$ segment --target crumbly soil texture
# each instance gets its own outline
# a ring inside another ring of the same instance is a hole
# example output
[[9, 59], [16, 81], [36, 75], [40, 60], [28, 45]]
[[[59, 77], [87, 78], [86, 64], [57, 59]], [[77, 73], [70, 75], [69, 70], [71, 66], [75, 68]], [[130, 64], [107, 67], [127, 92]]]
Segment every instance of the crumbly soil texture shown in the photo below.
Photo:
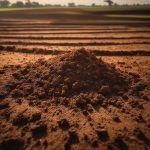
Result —
[[113, 64], [109, 64], [83, 49], [78, 50], [59, 55], [49, 60], [41, 59], [34, 63], [29, 63], [24, 66], [18, 65], [13, 66], [7, 65], [0, 69], [0, 132], [0, 149], [4, 150], [41, 149], [63, 149], [67, 150], [74, 149], [106, 149], [110, 150], [117, 149], [121, 150], [134, 149], [150, 149], [150, 112], [148, 111], [150, 107], [149, 102], [149, 82], [142, 80], [138, 74], [130, 73], [126, 73], [117, 69]]

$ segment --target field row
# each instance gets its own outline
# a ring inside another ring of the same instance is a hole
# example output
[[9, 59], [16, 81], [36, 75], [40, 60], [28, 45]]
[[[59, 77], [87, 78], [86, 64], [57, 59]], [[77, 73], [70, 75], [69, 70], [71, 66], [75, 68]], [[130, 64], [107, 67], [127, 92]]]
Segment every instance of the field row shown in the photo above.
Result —
[[28, 22], [24, 21], [18, 21], [10, 22], [4, 21], [0, 23], [0, 50], [7, 52], [16, 52], [29, 54], [33, 54], [52, 55], [62, 53], [69, 51], [73, 51], [81, 48], [85, 48], [87, 50], [91, 51], [97, 55], [106, 56], [135, 56], [139, 55], [144, 56], [150, 56], [150, 31], [149, 27], [145, 26], [137, 26], [132, 24], [133, 22], [122, 25], [119, 23], [116, 25], [109, 24], [105, 25], [101, 25], [96, 23], [88, 24], [84, 25], [82, 21], [80, 24], [74, 22], [70, 23], [66, 22], [61, 24], [59, 23], [55, 23], [58, 25], [54, 25], [49, 22], [32, 21]]
[[59, 31], [58, 32], [56, 31], [43, 31], [45, 30], [37, 31], [35, 32], [34, 30], [28, 31], [30, 30], [26, 31], [25, 30], [19, 31], [19, 30], [17, 31], [13, 30], [7, 31], [9, 30], [0, 30], [0, 34], [7, 34], [5, 33], [10, 34], [17, 34], [15, 35], [20, 34], [57, 34], [55, 35], [60, 34], [64, 35], [69, 34], [100, 34], [105, 33], [103, 34], [110, 33], [114, 33], [112, 34], [120, 33], [118, 34], [127, 33], [150, 33], [150, 31], [141, 31], [143, 30], [135, 31], [137, 30], [128, 31], [124, 30], [120, 31], [112, 31], [114, 30], [110, 31], [64, 31], [66, 32], [62, 31], [63, 32]]
[[56, 37], [90, 37], [88, 36], [93, 37], [113, 37], [111, 36], [116, 37], [132, 37], [130, 36], [134, 37], [139, 36], [149, 37], [150, 33], [145, 32], [145, 33], [140, 32], [136, 33], [138, 32], [130, 33], [126, 32], [122, 33], [109, 33], [111, 32], [107, 33], [106, 32], [102, 33], [91, 33], [93, 32], [89, 33], [91, 32], [87, 33], [62, 33], [63, 34], [55, 33], [57, 34], [52, 33], [38, 32], [40, 33], [34, 32], [2, 32], [4, 33], [0, 32], [0, 35], [7, 36], [33, 36], [47, 37], [51, 36]]
[[65, 22], [55, 21], [56, 20], [44, 22], [46, 20], [42, 21], [35, 21], [31, 20], [19, 22], [1, 22], [0, 25], [9, 26], [9, 25], [14, 26], [26, 25], [26, 26], [30, 25], [35, 26], [33, 25], [38, 26], [44, 26], [42, 25], [47, 26], [45, 25], [50, 26], [58, 26], [56, 27], [61, 26], [59, 27], [66, 26], [95, 26], [95, 27], [98, 26], [106, 26], [104, 25], [111, 26], [109, 25], [116, 26], [127, 26], [144, 27], [149, 27], [150, 23], [150, 21], [139, 21], [133, 20], [135, 21], [131, 20], [88, 20], [89, 17], [88, 16], [87, 20], [83, 19], [78, 20], [74, 19], [76, 20], [65, 20]]
[[18, 39], [29, 39], [27, 38], [32, 39], [36, 38], [39, 39], [45, 39], [45, 40], [50, 38], [51, 39], [63, 39], [67, 38], [72, 39], [70, 38], [74, 39], [75, 38], [80, 39], [80, 38], [84, 39], [88, 38], [89, 40], [89, 38], [94, 39], [94, 38], [103, 39], [110, 39], [119, 38], [128, 39], [132, 38], [139, 39], [140, 37], [143, 38], [149, 38], [150, 36], [150, 34], [148, 33], [121, 33], [123, 34], [117, 33], [114, 34], [110, 33], [93, 34], [62, 34], [64, 35], [58, 34], [48, 34], [46, 33], [42, 35], [43, 34], [37, 33], [29, 33], [27, 32], [23, 34], [20, 33], [12, 34], [8, 32], [9, 33], [4, 33], [2, 34], [1, 32], [0, 37], [1, 39], [5, 38]]
[[67, 37], [63, 36], [62, 38], [62, 36], [56, 37], [50, 36], [52, 37], [48, 36], [15, 36], [11, 35], [13, 36], [0, 36], [0, 39], [9, 41], [10, 40], [36, 40], [41, 41], [50, 40], [50, 42], [55, 42], [56, 40], [59, 41], [59, 42], [68, 40], [70, 41], [74, 40], [72, 41], [90, 40], [90, 41], [99, 40], [104, 40], [102, 41], [109, 40], [113, 41], [116, 40], [114, 41], [119, 40], [137, 40], [135, 41], [140, 40], [146, 40], [150, 39], [150, 35], [149, 37], [141, 36], [137, 36], [133, 37], [135, 36], [131, 37], [133, 36], [127, 37], [107, 37], [109, 36], [105, 37], [95, 37], [97, 36], [89, 37], [79, 37], [81, 36], [77, 37], [78, 36], [71, 37]]
[[[56, 56], [54, 55], [45, 55], [41, 54], [27, 53], [19, 53], [15, 52], [17, 53], [11, 52], [1, 52], [0, 55], [0, 67], [2, 67], [6, 65], [6, 64], [9, 65], [14, 65], [23, 64], [31, 62], [34, 62], [38, 60], [39, 59], [44, 58], [45, 60], [50, 59]], [[131, 64], [131, 62], [141, 62], [142, 72], [145, 71], [145, 72], [150, 71], [150, 68], [149, 57], [142, 56], [138, 57], [139, 56], [134, 57], [133, 56], [131, 60], [131, 57], [126, 57], [128, 56], [122, 57], [118, 56], [120, 57], [114, 56], [116, 57], [110, 56], [112, 57], [108, 56], [101, 57], [103, 60], [109, 63], [114, 63], [115, 60], [116, 64], [118, 62], [124, 62], [128, 63], [128, 66], [132, 65]], [[131, 68], [129, 67], [130, 68], [125, 68], [127, 69]], [[138, 69], [138, 66], [137, 67]]]
[[[28, 27], [26, 28], [35, 27], [44, 27], [59, 28], [88, 28], [86, 27], [91, 28], [110, 28], [115, 29], [113, 28], [122, 29], [129, 28], [125, 25], [111, 25], [107, 24], [107, 26], [105, 25], [98, 25], [93, 24], [89, 25], [91, 24], [87, 25], [89, 24], [84, 25], [78, 24], [66, 24], [66, 25], [64, 24], [54, 25], [49, 22], [50, 23], [46, 23], [42, 22], [41, 23], [37, 22], [33, 22], [33, 19], [32, 22], [27, 22], [23, 21], [22, 23], [15, 22], [11, 23], [13, 22], [3, 22], [0, 20], [1, 21], [0, 26], [3, 27], [17, 27], [15, 28], [19, 27], [17, 28], [22, 27]], [[149, 28], [145, 26], [144, 28]]]
[[135, 28], [121, 27], [123, 28], [115, 27], [109, 27], [111, 28], [107, 27], [83, 27], [85, 26], [81, 27], [58, 27], [42, 26], [9, 26], [11, 25], [7, 26], [4, 26], [0, 25], [0, 29], [4, 29], [7, 30], [5, 29], [12, 30], [10, 29], [15, 30], [21, 30], [26, 29], [31, 30], [29, 29], [33, 30], [31, 29], [35, 30], [33, 29], [38, 30], [36, 29], [43, 30], [51, 30], [55, 31], [60, 30], [127, 30], [131, 29], [132, 31], [132, 29], [141, 30], [150, 30], [147, 28]]
[[110, 31], [111, 32], [120, 32], [129, 31], [133, 32], [138, 31], [136, 32], [140, 32], [144, 31], [142, 32], [148, 31], [149, 33], [150, 29], [146, 28], [57, 28], [43, 27], [39, 28], [39, 27], [15, 27], [17, 28], [9, 27], [0, 27], [0, 31], [44, 31], [59, 32], [80, 32], [78, 31], [87, 32], [85, 31], [90, 32], [94, 31], [93, 32], [97, 31], [102, 32], [106, 32], [106, 33]]
[[89, 40], [84, 41], [86, 40], [74, 41], [76, 40], [70, 41], [72, 40], [68, 41], [53, 41], [49, 40], [45, 41], [37, 41], [21, 40], [23, 41], [19, 40], [1, 40], [0, 43], [1, 45], [5, 44], [10, 45], [33, 45], [40, 46], [38, 45], [49, 46], [100, 46], [107, 45], [105, 46], [112, 45], [123, 45], [140, 44], [148, 44], [148, 45], [150, 44], [150, 40], [143, 40], [139, 39], [141, 40], [131, 40], [133, 41], [125, 40], [105, 40], [99, 41], [101, 40], [97, 41], [96, 40], [94, 41], [91, 40], [87, 41]]
[[47, 51], [49, 53], [48, 51], [54, 51], [52, 52], [63, 51], [61, 52], [66, 51], [73, 51], [79, 49], [84, 48], [89, 51], [111, 51], [109, 52], [114, 51], [131, 51], [129, 52], [140, 51], [146, 52], [150, 51], [149, 46], [150, 48], [150, 43], [149, 45], [143, 44], [127, 45], [117, 45], [113, 46], [111, 45], [105, 46], [107, 45], [103, 46], [51, 46], [37, 45], [39, 46], [33, 45], [14, 45], [0, 44], [3, 46], [0, 46], [0, 50], [3, 51], [12, 51], [19, 52], [17, 51], [21, 52], [26, 51], [28, 53], [33, 53], [31, 52], [38, 53], [42, 53], [40, 54], [44, 53], [42, 54], [46, 53], [43, 51]]

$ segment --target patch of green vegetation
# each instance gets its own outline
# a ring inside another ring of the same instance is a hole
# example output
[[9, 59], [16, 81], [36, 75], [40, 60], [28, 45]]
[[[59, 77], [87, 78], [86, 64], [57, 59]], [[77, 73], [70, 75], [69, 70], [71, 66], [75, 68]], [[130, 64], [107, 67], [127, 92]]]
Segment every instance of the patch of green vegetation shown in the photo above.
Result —
[[109, 14], [104, 16], [115, 18], [132, 18], [137, 19], [135, 18], [142, 19], [150, 19], [150, 15], [128, 15], [120, 14], [122, 15], [114, 14]]
[[43, 9], [41, 8], [0, 8], [0, 11], [16, 11], [20, 10], [18, 11], [23, 10], [28, 10], [39, 9]]
[[83, 10], [92, 11], [122, 11], [137, 10], [146, 10], [150, 9], [150, 6], [110, 6], [112, 7], [106, 6], [100, 6], [98, 7], [86, 7], [82, 8]]
[[113, 23], [128, 23], [128, 24], [132, 23], [130, 24], [135, 23], [140, 23], [138, 22], [142, 23], [146, 23], [149, 21], [139, 20], [141, 21], [136, 20], [132, 19], [134, 20], [115, 20], [115, 18], [112, 20], [97, 20], [96, 23], [105, 23], [103, 24], [108, 23], [106, 24]]
[[[23, 7], [23, 8], [0, 8], [0, 11], [22, 11], [22, 10], [39, 10], [40, 9], [40, 10], [50, 10], [50, 9], [56, 9], [57, 8], [57, 9], [65, 9], [64, 7], [32, 7], [32, 8]], [[66, 9], [67, 9], [67, 8]]]
[[143, 10], [147, 9], [146, 10], [150, 9], [150, 6], [110, 6], [112, 7], [106, 6], [98, 6], [94, 7], [86, 6], [82, 7], [83, 6], [79, 7], [42, 7], [26, 8], [0, 8], [0, 11], [15, 11], [26, 10], [43, 9], [43, 10], [47, 9], [51, 10], [49, 9], [60, 9], [65, 11], [66, 10], [70, 10], [70, 11], [78, 9], [85, 11], [100, 11], [98, 12], [105, 11], [115, 11], [113, 12], [117, 11], [136, 10]]
[[77, 11], [81, 10], [84, 11], [99, 12], [104, 11], [108, 12], [112, 11], [116, 12], [114, 11], [122, 11], [137, 10], [149, 10], [150, 8], [150, 6], [110, 6], [112, 7], [108, 6], [99, 6], [95, 7], [87, 6], [82, 7], [84, 6], [78, 7], [52, 7], [48, 6], [50, 7], [41, 7], [25, 8], [27, 7], [21, 8], [0, 8], [0, 11], [15, 11], [28, 10], [32, 10], [41, 9], [46, 10], [55, 9], [69, 11], [66, 13], [70, 14], [68, 13], [73, 13], [71, 12], [75, 10]]

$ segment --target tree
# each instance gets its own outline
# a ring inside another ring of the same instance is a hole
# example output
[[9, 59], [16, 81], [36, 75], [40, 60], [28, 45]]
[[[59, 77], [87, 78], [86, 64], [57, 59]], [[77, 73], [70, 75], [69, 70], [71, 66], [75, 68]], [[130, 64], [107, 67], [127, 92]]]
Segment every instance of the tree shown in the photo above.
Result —
[[97, 5], [94, 3], [93, 2], [91, 6], [94, 7]]
[[68, 3], [68, 7], [75, 7], [76, 6], [75, 3]]
[[17, 1], [17, 2], [12, 4], [12, 7], [24, 7], [25, 6], [23, 2], [21, 1]]
[[32, 7], [32, 4], [30, 0], [26, 0], [25, 6], [28, 7]]
[[32, 6], [35, 7], [39, 7], [41, 5], [37, 2], [32, 2]]
[[115, 6], [118, 6], [118, 4], [116, 3], [112, 4]]
[[31, 3], [31, 1], [29, 0], [25, 0], [28, 2], [26, 3]]
[[8, 0], [0, 0], [0, 8], [5, 8], [9, 7], [10, 3]]
[[109, 6], [112, 6], [113, 5], [113, 1], [111, 0], [103, 0], [107, 3], [108, 3]]

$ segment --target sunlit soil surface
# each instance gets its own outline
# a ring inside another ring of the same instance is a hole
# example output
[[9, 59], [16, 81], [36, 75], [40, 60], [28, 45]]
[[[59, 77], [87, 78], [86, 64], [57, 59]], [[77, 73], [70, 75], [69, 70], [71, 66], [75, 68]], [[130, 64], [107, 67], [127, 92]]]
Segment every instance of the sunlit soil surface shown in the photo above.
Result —
[[[149, 148], [149, 140], [148, 138], [150, 134], [149, 125], [150, 117], [149, 106], [149, 92], [150, 64], [149, 57], [143, 57], [139, 56], [133, 57], [109, 57], [97, 57], [108, 63], [112, 66], [119, 69], [130, 76], [133, 81], [128, 92], [121, 93], [118, 95], [109, 97], [105, 96], [102, 104], [99, 105], [97, 97], [93, 97], [91, 105], [87, 102], [87, 109], [84, 109], [84, 99], [80, 94], [75, 105], [69, 102], [69, 106], [62, 98], [62, 104], [59, 100], [57, 104], [56, 99], [39, 100], [29, 100], [24, 97], [16, 98], [10, 96], [4, 99], [0, 104], [0, 110], [1, 108], [0, 117], [1, 129], [0, 138], [2, 141], [2, 147], [8, 147], [10, 142], [14, 144], [18, 147], [29, 149], [55, 149], [59, 146], [59, 149], [69, 149], [66, 147], [70, 147], [73, 149], [81, 149], [85, 148], [90, 150], [96, 148], [108, 149], [110, 147], [118, 149], [125, 147], [125, 149], [134, 149], [141, 150], [145, 147]], [[14, 71], [20, 70], [18, 65], [25, 66], [26, 64], [35, 63], [38, 59], [53, 60], [52, 56], [39, 55], [33, 54], [9, 53], [3, 52], [0, 56], [1, 72], [0, 79], [3, 85]], [[19, 68], [16, 70], [14, 66]], [[37, 70], [40, 72], [45, 70]], [[1, 97], [2, 99], [2, 92]]]
[[[115, 19], [111, 16], [101, 15], [104, 11], [99, 12], [90, 10], [72, 9], [75, 11], [67, 11], [56, 9], [48, 9], [44, 10], [31, 10], [3, 12], [0, 13], [0, 149], [5, 150], [20, 150], [24, 149], [29, 150], [57, 150], [84, 150], [100, 149], [109, 150], [150, 150], [150, 144], [150, 82], [150, 27], [149, 29], [150, 21], [146, 18], [142, 17], [124, 18]], [[93, 55], [85, 53], [84, 50], [88, 50], [96, 55], [96, 59]], [[141, 10], [141, 13], [146, 14], [150, 11]], [[83, 51], [84, 55], [81, 55], [77, 50]], [[118, 15], [126, 13], [120, 10]], [[133, 13], [133, 11], [127, 11], [128, 14]], [[61, 57], [62, 52], [66, 57]], [[75, 55], [69, 53], [75, 51]], [[140, 12], [135, 11], [135, 14]]]

